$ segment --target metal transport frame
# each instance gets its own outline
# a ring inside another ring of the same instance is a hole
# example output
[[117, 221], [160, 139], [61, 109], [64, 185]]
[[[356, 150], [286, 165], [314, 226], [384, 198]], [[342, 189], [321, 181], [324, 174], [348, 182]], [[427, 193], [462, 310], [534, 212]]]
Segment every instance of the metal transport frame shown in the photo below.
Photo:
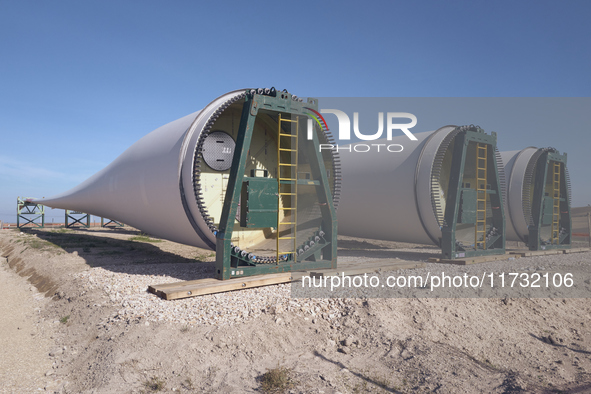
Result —
[[[308, 119], [308, 108], [318, 110], [318, 100], [309, 98], [306, 103], [294, 100], [288, 92], [277, 92], [273, 95], [261, 95], [251, 91], [245, 97], [239, 129], [226, 191], [216, 244], [216, 274], [219, 279], [311, 269], [337, 268], [337, 222], [334, 204], [316, 133], [312, 133], [312, 139], [306, 148], [310, 167], [310, 178], [300, 179], [298, 172], [298, 156], [302, 148], [297, 142]], [[277, 168], [276, 179], [257, 177], [252, 173], [250, 177], [245, 177], [245, 169], [257, 115], [264, 112], [271, 113], [278, 117], [277, 142]], [[251, 227], [272, 225], [276, 229], [277, 247], [275, 261], [260, 263], [251, 253], [237, 252], [232, 243], [232, 235], [235, 217], [241, 205], [241, 225]], [[297, 239], [298, 185], [315, 185], [322, 218], [321, 225], [311, 239]], [[293, 246], [287, 250], [280, 250], [280, 239], [291, 241]], [[290, 227], [289, 236], [281, 236], [285, 231], [279, 231], [281, 225]], [[287, 133], [281, 126], [289, 122], [291, 131]], [[244, 212], [252, 207], [252, 211]]]

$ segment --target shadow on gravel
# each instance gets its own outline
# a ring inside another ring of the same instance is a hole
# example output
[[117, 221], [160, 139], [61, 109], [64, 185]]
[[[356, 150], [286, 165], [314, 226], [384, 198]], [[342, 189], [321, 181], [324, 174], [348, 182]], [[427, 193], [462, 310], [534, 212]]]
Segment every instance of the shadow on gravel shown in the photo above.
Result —
[[[195, 258], [189, 258], [161, 250], [156, 244], [163, 241], [158, 239], [140, 235], [139, 231], [126, 230], [125, 234], [137, 235], [142, 239], [137, 241], [116, 239], [99, 235], [113, 230], [96, 231], [87, 229], [88, 234], [80, 234], [81, 229], [76, 229], [77, 233], [60, 230], [52, 230], [26, 229], [27, 233], [34, 234], [39, 238], [55, 245], [70, 253], [77, 252], [90, 267], [101, 267], [112, 272], [142, 275], [169, 276], [184, 281], [213, 277], [215, 272], [215, 262], [202, 261], [210, 256], [211, 251], [195, 248]], [[118, 228], [115, 233], [122, 233]]]
[[352, 370], [342, 363], [338, 361], [332, 360], [317, 351], [314, 351], [314, 355], [320, 358], [325, 361], [329, 362], [337, 366], [341, 369], [345, 368], [352, 374], [363, 380], [368, 383], [372, 384], [382, 389], [387, 392], [396, 393], [403, 393], [395, 388], [390, 387], [390, 383], [381, 378], [373, 378]]
[[[195, 257], [189, 258], [165, 251], [157, 246], [163, 240], [149, 237], [137, 230], [117, 228], [113, 229], [87, 229], [77, 228], [73, 231], [69, 229], [38, 229], [30, 228], [22, 231], [35, 235], [39, 238], [55, 245], [69, 253], [77, 252], [90, 267], [101, 267], [109, 271], [134, 275], [144, 275], [169, 276], [184, 281], [215, 277], [215, 262], [205, 260], [215, 255], [213, 251], [195, 248]], [[425, 261], [431, 257], [439, 257], [440, 250], [434, 247], [432, 253], [424, 250], [430, 246], [418, 247], [416, 251], [391, 249], [386, 246], [376, 245], [366, 241], [342, 240], [339, 244], [339, 255], [352, 257], [382, 259], [393, 259], [397, 258], [408, 261]], [[139, 239], [119, 239], [107, 236], [107, 234], [134, 235]]]
[[544, 390], [539, 393], [543, 394], [554, 394], [558, 393], [563, 394], [577, 394], [582, 393], [582, 394], [591, 392], [591, 383], [587, 383], [579, 386], [574, 387], [564, 388], [560, 390], [556, 389], [548, 390]]
[[353, 257], [377, 259], [393, 259], [398, 258], [403, 260], [416, 261], [425, 261], [432, 257], [440, 258], [441, 251], [438, 247], [430, 245], [419, 245], [381, 241], [348, 239], [348, 237], [342, 237], [346, 239], [339, 238], [338, 243], [338, 255], [344, 257]]
[[100, 233], [111, 234], [115, 233], [119, 234], [138, 235], [141, 233], [139, 230], [123, 227], [111, 227], [107, 228], [90, 228], [92, 229], [84, 228], [75, 228], [76, 232], [77, 231], [92, 233]]
[[338, 256], [349, 257], [354, 257], [378, 259], [392, 259], [397, 258], [409, 261], [425, 261], [432, 257], [439, 258], [441, 257], [441, 253], [440, 249], [433, 249], [433, 252], [417, 251], [401, 251], [394, 249], [341, 249], [339, 244]]
[[539, 337], [531, 333], [529, 335], [534, 338], [544, 343], [555, 347], [567, 349], [577, 353], [587, 354], [591, 354], [591, 352], [585, 350], [573, 348], [563, 344], [557, 342], [551, 335]]
[[350, 240], [338, 240], [338, 248], [341, 249], [363, 250], [374, 249], [390, 249], [386, 246], [376, 245], [366, 241]]

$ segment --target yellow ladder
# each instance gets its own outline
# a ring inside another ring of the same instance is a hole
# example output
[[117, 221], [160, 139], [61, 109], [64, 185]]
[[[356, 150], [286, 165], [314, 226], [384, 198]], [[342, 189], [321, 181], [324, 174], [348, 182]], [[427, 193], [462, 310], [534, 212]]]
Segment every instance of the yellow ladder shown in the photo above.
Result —
[[[475, 236], [475, 242], [474, 247], [478, 250], [478, 244], [482, 243], [482, 249], [486, 250], [486, 240], [487, 190], [487, 144], [477, 143], [476, 156], [476, 175], [477, 185], [476, 183], [477, 198]], [[479, 235], [482, 235], [482, 241], [479, 241]]]
[[559, 162], [553, 162], [553, 205], [552, 226], [551, 231], [552, 229], [551, 244], [559, 244], [559, 230], [560, 208], [560, 184], [561, 166]]
[[[277, 264], [280, 260], [280, 256], [293, 254], [293, 261], [296, 262], [297, 252], [297, 185], [298, 163], [298, 141], [299, 119], [297, 115], [295, 120], [283, 118], [279, 112], [277, 146], [277, 158], [278, 166], [277, 170], [278, 190], [277, 235], [277, 243], [276, 250]], [[280, 240], [293, 239], [293, 250], [289, 251], [280, 251], [279, 246]], [[280, 225], [290, 225], [292, 228], [291, 236], [280, 236]], [[282, 132], [282, 122], [292, 123], [291, 132], [290, 134]], [[281, 152], [290, 152], [289, 156], [291, 157], [290, 162], [281, 162]], [[282, 137], [286, 137], [285, 141], [289, 141], [288, 147], [282, 144]], [[282, 186], [290, 185], [289, 192], [283, 191]], [[290, 212], [288, 221], [281, 222], [283, 212], [283, 220], [286, 220], [287, 212]], [[283, 170], [289, 169], [289, 176], [286, 177]], [[292, 142], [295, 138], [295, 144]], [[281, 203], [283, 196], [283, 205]]]

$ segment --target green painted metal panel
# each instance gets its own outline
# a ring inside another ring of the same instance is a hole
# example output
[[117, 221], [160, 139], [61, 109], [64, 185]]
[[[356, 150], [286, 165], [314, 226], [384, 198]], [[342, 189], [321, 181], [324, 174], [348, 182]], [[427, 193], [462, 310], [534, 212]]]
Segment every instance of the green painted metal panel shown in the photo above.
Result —
[[461, 193], [460, 216], [459, 223], [475, 223], [476, 219], [477, 193], [475, 189], [470, 189], [464, 188]]
[[544, 197], [543, 198], [543, 208], [542, 225], [549, 225], [552, 223], [553, 209], [553, 201], [552, 197], [546, 196]]
[[249, 177], [242, 183], [240, 215], [240, 225], [243, 227], [252, 228], [277, 227], [277, 219], [278, 201], [277, 197], [278, 189], [277, 179], [271, 178], [253, 177]]
[[257, 109], [259, 105], [257, 100], [260, 96], [255, 95], [246, 97], [242, 112], [238, 135], [228, 182], [228, 186], [221, 216], [218, 233], [216, 235], [216, 262], [217, 278], [223, 280], [231, 278], [231, 244], [232, 230], [235, 216], [237, 211], [241, 185], [240, 181], [244, 178], [247, 157], [252, 137]]

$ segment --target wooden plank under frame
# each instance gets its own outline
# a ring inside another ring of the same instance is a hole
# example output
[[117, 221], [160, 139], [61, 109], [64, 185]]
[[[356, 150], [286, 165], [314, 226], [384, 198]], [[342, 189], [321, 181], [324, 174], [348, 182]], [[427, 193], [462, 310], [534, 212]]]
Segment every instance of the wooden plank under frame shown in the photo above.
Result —
[[482, 263], [490, 261], [507, 260], [513, 258], [538, 256], [541, 255], [551, 255], [575, 253], [590, 251], [591, 249], [583, 247], [584, 248], [560, 249], [553, 249], [536, 251], [522, 250], [513, 250], [509, 251], [505, 254], [498, 255], [480, 256], [470, 258], [450, 260], [434, 258], [429, 258], [428, 261], [431, 262], [446, 264], [467, 265]]
[[579, 248], [563, 249], [564, 254], [576, 253], [587, 252], [591, 251], [591, 248], [587, 247], [581, 247]]
[[314, 277], [337, 276], [343, 275], [348, 276], [362, 275], [371, 273], [384, 272], [392, 270], [423, 268], [425, 267], [425, 263], [394, 260], [387, 259], [385, 260], [381, 260], [375, 261], [369, 264], [359, 265], [355, 266], [353, 265], [335, 269], [328, 270], [314, 271], [307, 272], [306, 274]]
[[571, 249], [547, 249], [549, 250], [525, 251], [512, 251], [511, 254], [517, 255], [521, 257], [528, 257], [546, 255], [552, 255], [568, 253], [564, 251], [569, 250]]
[[229, 279], [230, 280], [220, 280], [213, 278], [208, 278], [182, 282], [168, 283], [148, 286], [148, 291], [161, 297], [166, 300], [171, 300], [198, 296], [245, 289], [276, 284], [286, 283], [298, 280], [304, 275], [326, 276], [339, 275], [343, 274], [347, 276], [384, 271], [412, 268], [422, 268], [426, 264], [419, 262], [413, 262], [403, 261], [396, 259], [389, 259], [385, 260], [378, 260], [373, 262], [358, 264], [344, 264], [344, 267], [334, 270], [321, 270], [314, 272], [290, 272]]
[[469, 258], [455, 259], [441, 259], [436, 262], [443, 264], [466, 265], [476, 264], [494, 261], [506, 260], [518, 258], [521, 256], [514, 254], [510, 254], [506, 253], [506, 254], [493, 255], [477, 256]]
[[283, 283], [291, 282], [292, 278], [292, 272], [274, 274], [261, 275], [224, 280], [220, 280], [213, 278], [208, 278], [185, 282], [180, 282], [155, 285], [150, 285], [147, 290], [167, 300], [170, 300], [231, 291]]

